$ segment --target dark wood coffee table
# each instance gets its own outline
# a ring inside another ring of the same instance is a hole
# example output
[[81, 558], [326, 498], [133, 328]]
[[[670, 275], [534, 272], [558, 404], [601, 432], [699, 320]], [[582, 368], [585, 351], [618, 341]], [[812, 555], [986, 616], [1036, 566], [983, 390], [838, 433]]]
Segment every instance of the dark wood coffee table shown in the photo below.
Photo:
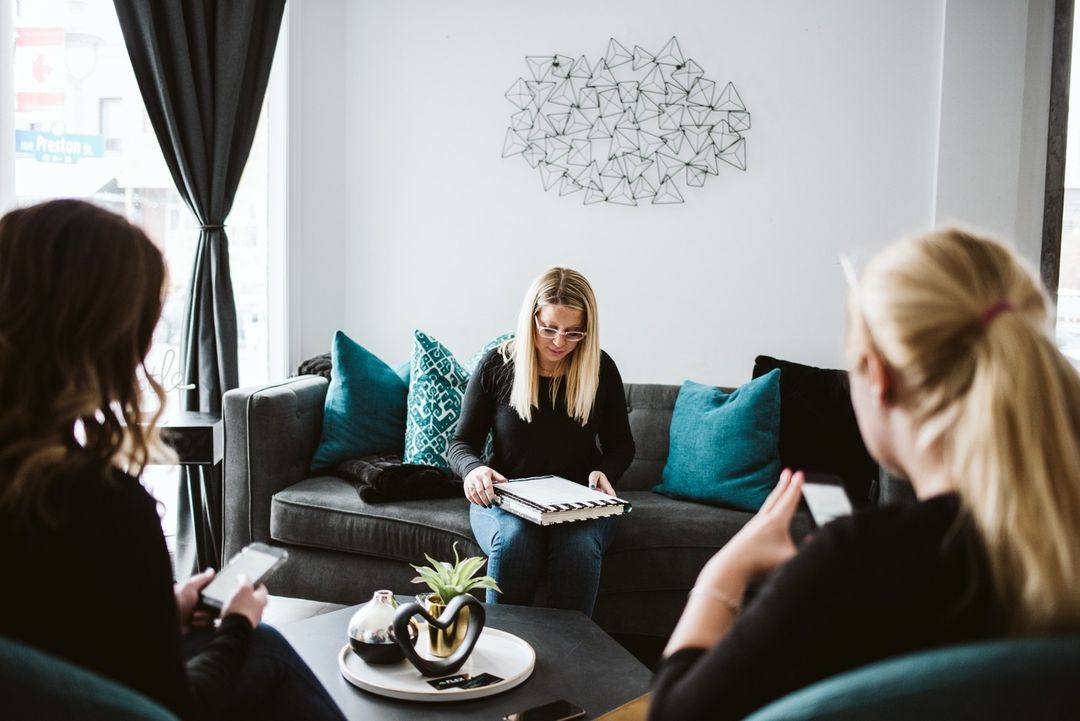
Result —
[[650, 671], [581, 612], [505, 605], [486, 606], [487, 625], [516, 635], [530, 643], [536, 652], [535, 668], [530, 678], [519, 686], [499, 695], [473, 700], [438, 703], [403, 701], [370, 694], [352, 685], [342, 677], [338, 665], [338, 654], [347, 641], [346, 627], [357, 606], [301, 621], [280, 625], [279, 629], [310, 667], [349, 719], [407, 719], [428, 718], [497, 721], [507, 714], [562, 698], [583, 707], [592, 719], [645, 693], [651, 679]]

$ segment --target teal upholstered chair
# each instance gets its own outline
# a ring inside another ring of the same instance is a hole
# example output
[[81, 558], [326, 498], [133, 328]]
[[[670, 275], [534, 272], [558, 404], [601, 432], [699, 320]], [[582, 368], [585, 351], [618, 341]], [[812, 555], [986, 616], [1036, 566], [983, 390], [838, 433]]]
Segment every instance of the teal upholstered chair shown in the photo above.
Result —
[[77, 719], [81, 721], [177, 721], [175, 716], [156, 703], [129, 689], [86, 670], [27, 646], [4, 638], [0, 638], [0, 716], [9, 721], [20, 721], [24, 719]]
[[1080, 719], [1080, 636], [1049, 638], [1025, 638], [948, 647], [890, 659], [832, 677], [791, 694], [750, 715], [745, 721], [1060, 721]]

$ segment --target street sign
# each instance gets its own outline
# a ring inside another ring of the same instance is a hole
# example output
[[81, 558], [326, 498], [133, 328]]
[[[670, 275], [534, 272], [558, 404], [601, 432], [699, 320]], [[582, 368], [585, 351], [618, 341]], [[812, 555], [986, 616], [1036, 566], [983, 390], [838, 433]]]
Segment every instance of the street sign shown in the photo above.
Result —
[[38, 131], [16, 130], [16, 155], [33, 154], [36, 160], [43, 162], [72, 164], [83, 158], [97, 158], [104, 157], [105, 144], [103, 136], [68, 134], [59, 135]]

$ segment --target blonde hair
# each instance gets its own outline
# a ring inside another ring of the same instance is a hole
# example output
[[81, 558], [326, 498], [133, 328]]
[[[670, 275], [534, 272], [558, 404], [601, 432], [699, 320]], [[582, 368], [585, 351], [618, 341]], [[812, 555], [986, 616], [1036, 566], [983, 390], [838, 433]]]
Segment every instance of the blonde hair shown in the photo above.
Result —
[[551, 379], [550, 399], [553, 404], [565, 376], [567, 413], [582, 425], [587, 423], [592, 412], [599, 383], [600, 353], [597, 305], [592, 288], [584, 276], [570, 268], [554, 267], [544, 272], [534, 280], [525, 295], [518, 318], [516, 337], [502, 345], [500, 351], [505, 362], [513, 361], [514, 375], [509, 402], [523, 421], [531, 422], [533, 407], [539, 407], [539, 364], [537, 358], [535, 317], [542, 305], [558, 305], [583, 312], [586, 336], [560, 365], [565, 365], [564, 372]]
[[872, 261], [850, 294], [852, 341], [873, 346], [895, 375], [899, 402], [907, 404], [917, 423], [919, 448], [941, 447], [950, 477], [985, 546], [996, 593], [1010, 613], [1013, 630], [1051, 630], [1080, 627], [1080, 375], [1056, 347], [1050, 324], [1050, 301], [1035, 277], [1011, 250], [997, 242], [957, 229], [946, 229], [891, 246]]
[[139, 412], [140, 370], [163, 409], [165, 397], [161, 385], [146, 371], [145, 360], [162, 307], [167, 269], [161, 252], [140, 229], [115, 214], [80, 200], [58, 200], [14, 211], [0, 219], [0, 396], [5, 400], [0, 408], [0, 507], [13, 510], [17, 522], [54, 524], [60, 521], [50, 503], [49, 487], [60, 477], [107, 478], [113, 466], [137, 475], [163, 448], [155, 428], [161, 409], [144, 425]]

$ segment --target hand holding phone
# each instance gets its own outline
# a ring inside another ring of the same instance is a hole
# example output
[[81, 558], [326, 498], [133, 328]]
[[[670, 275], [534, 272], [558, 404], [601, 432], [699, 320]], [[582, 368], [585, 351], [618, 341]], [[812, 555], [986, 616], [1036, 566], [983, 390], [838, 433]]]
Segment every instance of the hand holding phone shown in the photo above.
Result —
[[239, 615], [246, 619], [254, 629], [258, 626], [268, 602], [268, 593], [265, 585], [254, 586], [245, 576], [241, 575], [238, 580], [238, 585], [233, 593], [226, 601], [220, 612], [222, 619], [231, 615]]
[[815, 525], [819, 527], [837, 518], [853, 514], [853, 508], [844, 488], [842, 479], [837, 476], [819, 473], [808, 473], [803, 488], [803, 497], [808, 507]]
[[241, 577], [245, 577], [253, 586], [258, 586], [287, 559], [287, 552], [282, 549], [271, 547], [262, 543], [254, 543], [246, 547], [229, 561], [224, 568], [219, 571], [212, 581], [201, 590], [200, 599], [203, 604], [221, 611], [236, 591], [241, 582]]
[[218, 614], [213, 610], [200, 603], [200, 594], [203, 587], [210, 583], [215, 573], [214, 569], [207, 569], [174, 586], [174, 591], [178, 610], [179, 628], [181, 636], [192, 631], [211, 627], [214, 619]]

